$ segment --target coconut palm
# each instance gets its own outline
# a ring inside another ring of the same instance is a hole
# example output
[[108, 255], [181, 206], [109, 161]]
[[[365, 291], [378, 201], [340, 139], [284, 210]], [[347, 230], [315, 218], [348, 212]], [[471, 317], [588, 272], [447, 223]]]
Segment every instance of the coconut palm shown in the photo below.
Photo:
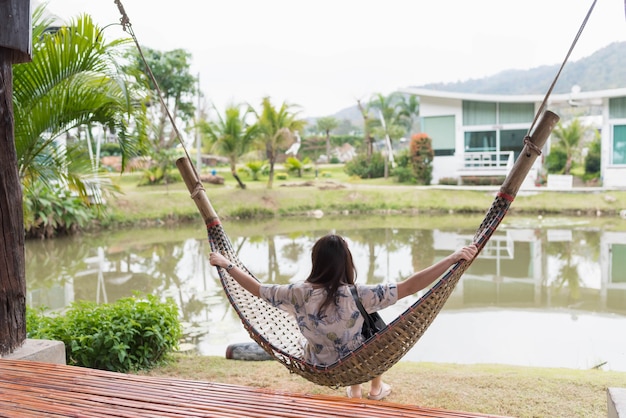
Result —
[[205, 135], [207, 135], [211, 142], [211, 146], [213, 151], [228, 158], [230, 165], [231, 173], [238, 182], [241, 188], [245, 190], [245, 184], [240, 180], [236, 170], [237, 160], [243, 155], [249, 151], [253, 144], [259, 133], [259, 126], [256, 124], [249, 124], [245, 121], [252, 110], [248, 107], [242, 112], [242, 106], [230, 105], [225, 110], [224, 115], [220, 115], [217, 111], [217, 121], [211, 121], [201, 125], [201, 129]]
[[398, 104], [400, 111], [399, 116], [399, 120], [405, 124], [407, 128], [407, 133], [409, 137], [412, 132], [413, 127], [415, 123], [419, 116], [419, 100], [417, 96], [413, 95], [401, 95]]
[[338, 127], [339, 123], [336, 118], [331, 116], [329, 117], [322, 117], [317, 120], [317, 129], [325, 133], [326, 139], [326, 155], [329, 162], [330, 162], [330, 156], [331, 152], [330, 147], [330, 132]]
[[124, 165], [127, 157], [136, 153], [138, 143], [128, 135], [130, 121], [136, 110], [129, 88], [124, 82], [116, 64], [117, 58], [127, 40], [116, 40], [109, 43], [104, 41], [102, 30], [85, 14], [53, 33], [46, 33], [46, 29], [51, 26], [51, 21], [43, 18], [43, 7], [39, 6], [33, 14], [33, 45], [32, 62], [14, 66], [14, 91], [15, 141], [20, 179], [26, 187], [38, 180], [46, 182], [58, 181], [84, 193], [84, 186], [81, 177], [91, 165], [80, 148], [82, 144], [62, 141], [77, 127], [97, 124], [105, 126], [116, 133], [122, 151]]
[[262, 109], [260, 114], [257, 114], [260, 133], [260, 140], [265, 147], [267, 158], [270, 166], [267, 187], [272, 188], [274, 173], [274, 167], [281, 147], [284, 147], [288, 142], [292, 140], [295, 132], [302, 130], [306, 123], [306, 120], [297, 119], [297, 113], [291, 111], [292, 107], [284, 102], [278, 110], [272, 105], [269, 97], [265, 97], [262, 101]]

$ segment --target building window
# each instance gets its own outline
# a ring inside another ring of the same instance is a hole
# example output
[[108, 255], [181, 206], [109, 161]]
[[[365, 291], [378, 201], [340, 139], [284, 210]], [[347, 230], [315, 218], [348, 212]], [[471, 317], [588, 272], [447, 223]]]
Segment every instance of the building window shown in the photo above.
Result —
[[609, 98], [609, 119], [626, 119], [626, 97], [621, 97], [617, 98]]
[[423, 131], [431, 138], [433, 150], [436, 156], [454, 155], [455, 151], [455, 115], [450, 115], [448, 116], [424, 117], [422, 120]]
[[610, 246], [611, 262], [611, 269], [610, 274], [611, 272], [610, 283], [626, 283], [626, 245], [622, 244], [613, 244]]
[[497, 114], [496, 110], [497, 108], [496, 103], [489, 102], [485, 102], [463, 101], [463, 126], [488, 125], [493, 125], [497, 123]]
[[531, 123], [534, 118], [535, 112], [533, 103], [499, 103], [499, 123], [502, 124], [527, 123]]
[[496, 131], [476, 131], [472, 132], [466, 131], [465, 134], [465, 152], [475, 152], [496, 151], [497, 149]]
[[524, 138], [527, 134], [527, 130], [515, 129], [517, 130], [500, 130], [500, 151], [514, 151], [514, 159], [517, 159], [523, 148], [524, 144]]
[[613, 125], [612, 164], [621, 165], [626, 165], [626, 125]]

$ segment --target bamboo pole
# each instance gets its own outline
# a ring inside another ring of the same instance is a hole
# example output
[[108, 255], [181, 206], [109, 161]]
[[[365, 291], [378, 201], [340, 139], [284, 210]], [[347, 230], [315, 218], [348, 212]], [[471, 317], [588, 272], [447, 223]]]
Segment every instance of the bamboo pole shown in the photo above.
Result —
[[559, 120], [559, 116], [550, 111], [545, 111], [542, 115], [536, 127], [527, 140], [523, 149], [510, 172], [501, 187], [500, 192], [510, 196], [515, 197], [527, 175], [546, 142], [551, 132]]
[[198, 209], [206, 224], [213, 222], [219, 219], [207, 196], [204, 188], [190, 160], [186, 157], [177, 159], [176, 164], [187, 187]]

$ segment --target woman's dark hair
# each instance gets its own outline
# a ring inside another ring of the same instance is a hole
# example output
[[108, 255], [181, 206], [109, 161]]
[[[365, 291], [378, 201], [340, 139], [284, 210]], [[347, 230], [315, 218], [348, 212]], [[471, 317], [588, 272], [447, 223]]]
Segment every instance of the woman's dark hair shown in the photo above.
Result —
[[340, 285], [345, 284], [354, 284], [356, 277], [356, 271], [351, 253], [346, 242], [341, 236], [330, 234], [321, 238], [314, 244], [311, 255], [312, 263], [312, 269], [307, 281], [313, 284], [321, 285], [327, 290], [327, 296], [320, 308], [320, 312], [324, 311], [325, 307], [331, 303], [336, 303], [337, 295], [337, 291]]

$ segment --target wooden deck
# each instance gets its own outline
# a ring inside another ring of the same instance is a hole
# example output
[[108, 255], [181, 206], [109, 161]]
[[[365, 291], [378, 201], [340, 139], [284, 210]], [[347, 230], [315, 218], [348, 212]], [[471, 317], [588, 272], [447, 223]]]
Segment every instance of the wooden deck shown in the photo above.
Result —
[[0, 359], [0, 417], [34, 417], [209, 417], [221, 418], [260, 417], [442, 417], [446, 418], [475, 417], [492, 417], [494, 416], [425, 408], [379, 401], [356, 400], [338, 396], [331, 396], [298, 394], [240, 386], [170, 378], [160, 378], [109, 372], [63, 365]]

